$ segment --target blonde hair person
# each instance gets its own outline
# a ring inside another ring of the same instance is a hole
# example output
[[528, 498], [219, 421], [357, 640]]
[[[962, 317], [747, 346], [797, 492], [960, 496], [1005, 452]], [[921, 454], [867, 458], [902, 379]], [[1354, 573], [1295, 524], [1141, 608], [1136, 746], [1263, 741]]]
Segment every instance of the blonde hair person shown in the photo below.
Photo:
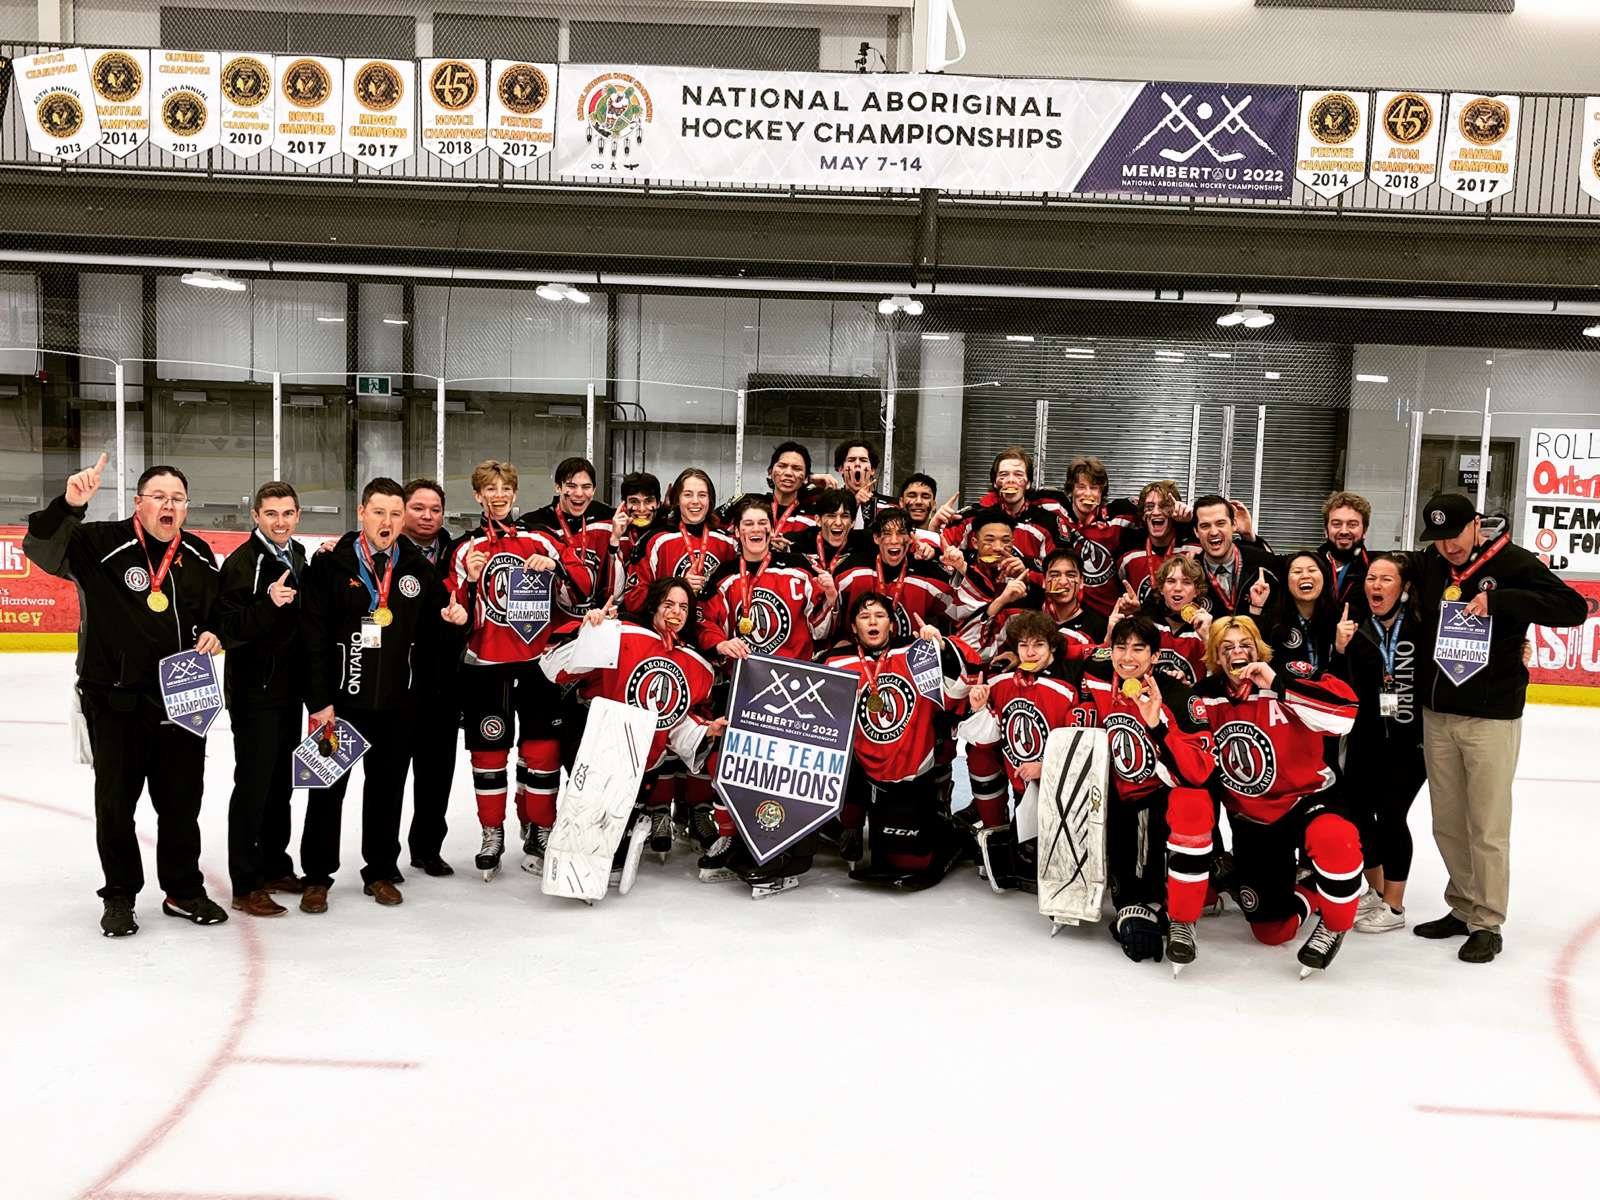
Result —
[[1270, 663], [1272, 656], [1271, 647], [1267, 644], [1254, 620], [1246, 616], [1224, 616], [1213, 621], [1207, 635], [1205, 663], [1208, 674], [1217, 674], [1220, 665], [1222, 641], [1229, 630], [1237, 628], [1245, 632], [1254, 643], [1256, 661]]

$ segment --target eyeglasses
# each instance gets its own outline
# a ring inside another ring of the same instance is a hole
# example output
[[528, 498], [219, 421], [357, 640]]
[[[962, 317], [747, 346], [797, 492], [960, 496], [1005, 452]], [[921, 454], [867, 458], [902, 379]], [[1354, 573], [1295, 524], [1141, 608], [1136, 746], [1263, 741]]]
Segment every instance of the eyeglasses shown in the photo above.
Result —
[[163, 507], [170, 502], [175, 507], [179, 508], [186, 507], [190, 502], [188, 497], [183, 495], [169, 495], [162, 493], [139, 493], [138, 498], [150, 501], [158, 507]]

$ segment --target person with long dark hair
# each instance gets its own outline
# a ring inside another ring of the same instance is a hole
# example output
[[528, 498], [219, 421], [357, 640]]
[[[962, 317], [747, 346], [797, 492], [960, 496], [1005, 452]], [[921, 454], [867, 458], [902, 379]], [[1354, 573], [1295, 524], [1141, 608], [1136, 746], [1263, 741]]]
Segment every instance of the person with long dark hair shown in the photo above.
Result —
[[1279, 611], [1269, 639], [1275, 661], [1281, 664], [1298, 661], [1307, 663], [1318, 671], [1329, 668], [1335, 627], [1339, 620], [1329, 568], [1323, 558], [1314, 551], [1303, 550], [1290, 555], [1285, 561], [1287, 599]]

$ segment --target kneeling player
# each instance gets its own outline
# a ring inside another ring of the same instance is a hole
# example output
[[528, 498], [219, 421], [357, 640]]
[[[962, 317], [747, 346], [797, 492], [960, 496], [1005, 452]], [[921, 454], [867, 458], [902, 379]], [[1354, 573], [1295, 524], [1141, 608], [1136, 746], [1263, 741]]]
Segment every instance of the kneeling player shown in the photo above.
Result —
[[1159, 685], [1156, 669], [1160, 635], [1154, 621], [1142, 614], [1120, 620], [1112, 631], [1110, 644], [1085, 665], [1081, 685], [1082, 696], [1093, 706], [1095, 723], [1107, 731], [1114, 801], [1106, 815], [1107, 861], [1113, 902], [1118, 912], [1112, 931], [1130, 960], [1161, 959], [1163, 911], [1171, 921], [1191, 925], [1199, 919], [1205, 900], [1212, 849], [1213, 805], [1205, 786], [1213, 767], [1204, 705], [1173, 679]]
[[[943, 774], [937, 753], [941, 714], [967, 694], [961, 658], [934, 627], [925, 623], [915, 641], [896, 637], [893, 601], [882, 593], [869, 591], [857, 596], [847, 613], [850, 642], [825, 659], [825, 665], [854, 672], [861, 679], [855, 710], [854, 766], [841, 818], [840, 854], [854, 863], [862, 857], [862, 833], [868, 813], [872, 816], [871, 866], [852, 870], [850, 877], [916, 891], [933, 885], [973, 847], [970, 831], [959, 829], [946, 812], [941, 785]], [[921, 687], [909, 656], [920, 641], [936, 648], [939, 690], [931, 697]]]
[[[1215, 773], [1211, 779], [1228, 810], [1233, 833], [1234, 885], [1230, 890], [1259, 941], [1273, 946], [1288, 941], [1314, 912], [1320, 919], [1299, 952], [1303, 977], [1330, 965], [1354, 919], [1362, 878], [1362, 854], [1356, 827], [1332, 807], [1327, 796], [1336, 779], [1325, 761], [1324, 739], [1351, 731], [1358, 706], [1349, 685], [1302, 662], [1289, 663], [1281, 673], [1269, 666], [1271, 653], [1254, 621], [1246, 617], [1224, 617], [1212, 623], [1207, 642], [1208, 677], [1196, 688], [1214, 738]], [[1167, 954], [1175, 963], [1194, 960], [1194, 926], [1173, 922]], [[1297, 885], [1297, 851], [1310, 863], [1316, 890]]]

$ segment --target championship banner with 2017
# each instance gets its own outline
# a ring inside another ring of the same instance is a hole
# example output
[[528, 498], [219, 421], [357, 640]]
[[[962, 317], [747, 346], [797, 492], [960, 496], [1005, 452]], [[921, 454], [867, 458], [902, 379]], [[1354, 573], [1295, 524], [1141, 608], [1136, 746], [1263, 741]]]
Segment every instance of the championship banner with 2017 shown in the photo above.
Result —
[[752, 656], [736, 663], [728, 709], [729, 724], [720, 744], [714, 788], [726, 804], [757, 863], [766, 863], [836, 816], [841, 809], [850, 762], [858, 679], [853, 673], [802, 661]]

